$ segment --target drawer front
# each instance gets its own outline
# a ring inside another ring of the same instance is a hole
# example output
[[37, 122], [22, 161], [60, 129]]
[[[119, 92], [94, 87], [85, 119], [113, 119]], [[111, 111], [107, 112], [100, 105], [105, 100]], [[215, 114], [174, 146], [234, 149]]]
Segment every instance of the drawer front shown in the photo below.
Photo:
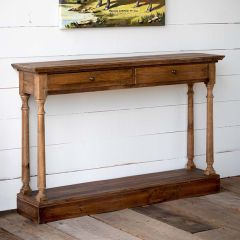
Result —
[[165, 83], [163, 84], [172, 83], [181, 83], [181, 81], [187, 81], [191, 80], [200, 81], [206, 80], [208, 77], [208, 64], [194, 64], [190, 65], [180, 65], [166, 66], [146, 67], [140, 68], [136, 68], [136, 80], [137, 84], [143, 84], [160, 83], [158, 84]]
[[82, 72], [78, 73], [58, 74], [48, 75], [48, 91], [70, 91], [75, 89], [82, 90], [94, 90], [94, 89], [98, 90], [98, 88], [103, 89], [120, 86], [129, 85], [133, 84], [133, 73], [132, 69], [127, 69], [123, 70], [118, 70], [100, 71]]

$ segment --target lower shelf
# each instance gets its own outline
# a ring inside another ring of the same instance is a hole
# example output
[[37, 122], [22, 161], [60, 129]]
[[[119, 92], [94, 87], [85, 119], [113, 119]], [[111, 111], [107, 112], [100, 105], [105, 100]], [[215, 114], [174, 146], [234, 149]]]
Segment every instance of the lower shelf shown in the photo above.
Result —
[[215, 193], [219, 191], [220, 187], [220, 175], [206, 176], [202, 170], [197, 169], [190, 171], [183, 169], [178, 170], [127, 177], [123, 178], [86, 183], [48, 189], [47, 194], [48, 200], [40, 203], [35, 200], [36, 192], [34, 192], [29, 196], [18, 194], [17, 201], [17, 207], [18, 213], [38, 223], [45, 223], [58, 220], [105, 212], [113, 211], [131, 207], [141, 206], [166, 201]]

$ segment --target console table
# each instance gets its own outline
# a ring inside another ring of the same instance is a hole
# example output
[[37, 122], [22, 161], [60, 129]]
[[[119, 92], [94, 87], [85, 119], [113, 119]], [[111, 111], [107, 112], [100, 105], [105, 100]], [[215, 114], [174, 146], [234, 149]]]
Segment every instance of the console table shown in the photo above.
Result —
[[[218, 61], [222, 60], [225, 56], [206, 54], [193, 53], [189, 54], [180, 54], [130, 57], [124, 58], [113, 58], [47, 62], [11, 64], [19, 73], [19, 89], [22, 102], [22, 188], [17, 197], [18, 212], [38, 223], [44, 223], [61, 219], [116, 210], [131, 207], [138, 206], [185, 197], [197, 196], [217, 192], [220, 186], [220, 177], [215, 172], [213, 165], [214, 161], [213, 118], [213, 89], [215, 82], [215, 66]], [[46, 190], [46, 179], [44, 105], [48, 95], [130, 88], [166, 85], [171, 84], [188, 84], [188, 123], [187, 138], [188, 142], [187, 153], [188, 161], [185, 169], [136, 176], [61, 187]], [[194, 162], [194, 99], [193, 84], [200, 82], [206, 83], [207, 93], [207, 111], [206, 160], [207, 166], [205, 172], [196, 168]], [[29, 130], [29, 111], [28, 100], [31, 94], [35, 97], [38, 108], [38, 143], [37, 147], [38, 161], [38, 191], [32, 191], [30, 187]]]

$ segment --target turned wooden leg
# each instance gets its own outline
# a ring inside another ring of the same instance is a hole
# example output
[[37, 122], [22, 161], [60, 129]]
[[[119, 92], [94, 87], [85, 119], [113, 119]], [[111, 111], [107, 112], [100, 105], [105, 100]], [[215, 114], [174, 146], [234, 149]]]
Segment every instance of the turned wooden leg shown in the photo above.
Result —
[[205, 170], [205, 174], [208, 175], [212, 175], [216, 174], [215, 171], [213, 167], [214, 159], [214, 149], [213, 130], [213, 90], [214, 84], [210, 82], [207, 85], [206, 83], [207, 89], [207, 119], [206, 146], [206, 155], [207, 169]]
[[193, 84], [189, 84], [188, 87], [188, 123], [187, 142], [187, 155], [188, 159], [187, 168], [189, 170], [196, 168], [196, 167], [193, 160], [194, 160], [194, 97]]
[[40, 202], [41, 202], [48, 199], [47, 198], [45, 191], [46, 191], [46, 172], [45, 153], [45, 123], [44, 114], [45, 116], [44, 106], [45, 100], [37, 100], [38, 108], [38, 150], [37, 148], [38, 156], [38, 193], [36, 197], [37, 201]]
[[25, 195], [30, 194], [32, 190], [31, 189], [29, 184], [30, 182], [30, 174], [29, 155], [29, 108], [28, 104], [29, 96], [28, 94], [21, 94], [22, 104], [22, 187], [20, 191], [21, 193]]

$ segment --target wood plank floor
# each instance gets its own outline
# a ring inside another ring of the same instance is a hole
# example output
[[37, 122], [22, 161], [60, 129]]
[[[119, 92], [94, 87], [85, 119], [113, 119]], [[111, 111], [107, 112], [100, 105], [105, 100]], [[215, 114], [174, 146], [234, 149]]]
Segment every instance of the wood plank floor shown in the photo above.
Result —
[[179, 200], [148, 206], [114, 212], [83, 217], [55, 222], [43, 225], [37, 225], [19, 215], [14, 211], [6, 213], [0, 213], [0, 240], [90, 240], [168, 240], [208, 240], [212, 239], [225, 240], [240, 240], [240, 177], [234, 177], [221, 180], [222, 189], [220, 193], [206, 196]]

